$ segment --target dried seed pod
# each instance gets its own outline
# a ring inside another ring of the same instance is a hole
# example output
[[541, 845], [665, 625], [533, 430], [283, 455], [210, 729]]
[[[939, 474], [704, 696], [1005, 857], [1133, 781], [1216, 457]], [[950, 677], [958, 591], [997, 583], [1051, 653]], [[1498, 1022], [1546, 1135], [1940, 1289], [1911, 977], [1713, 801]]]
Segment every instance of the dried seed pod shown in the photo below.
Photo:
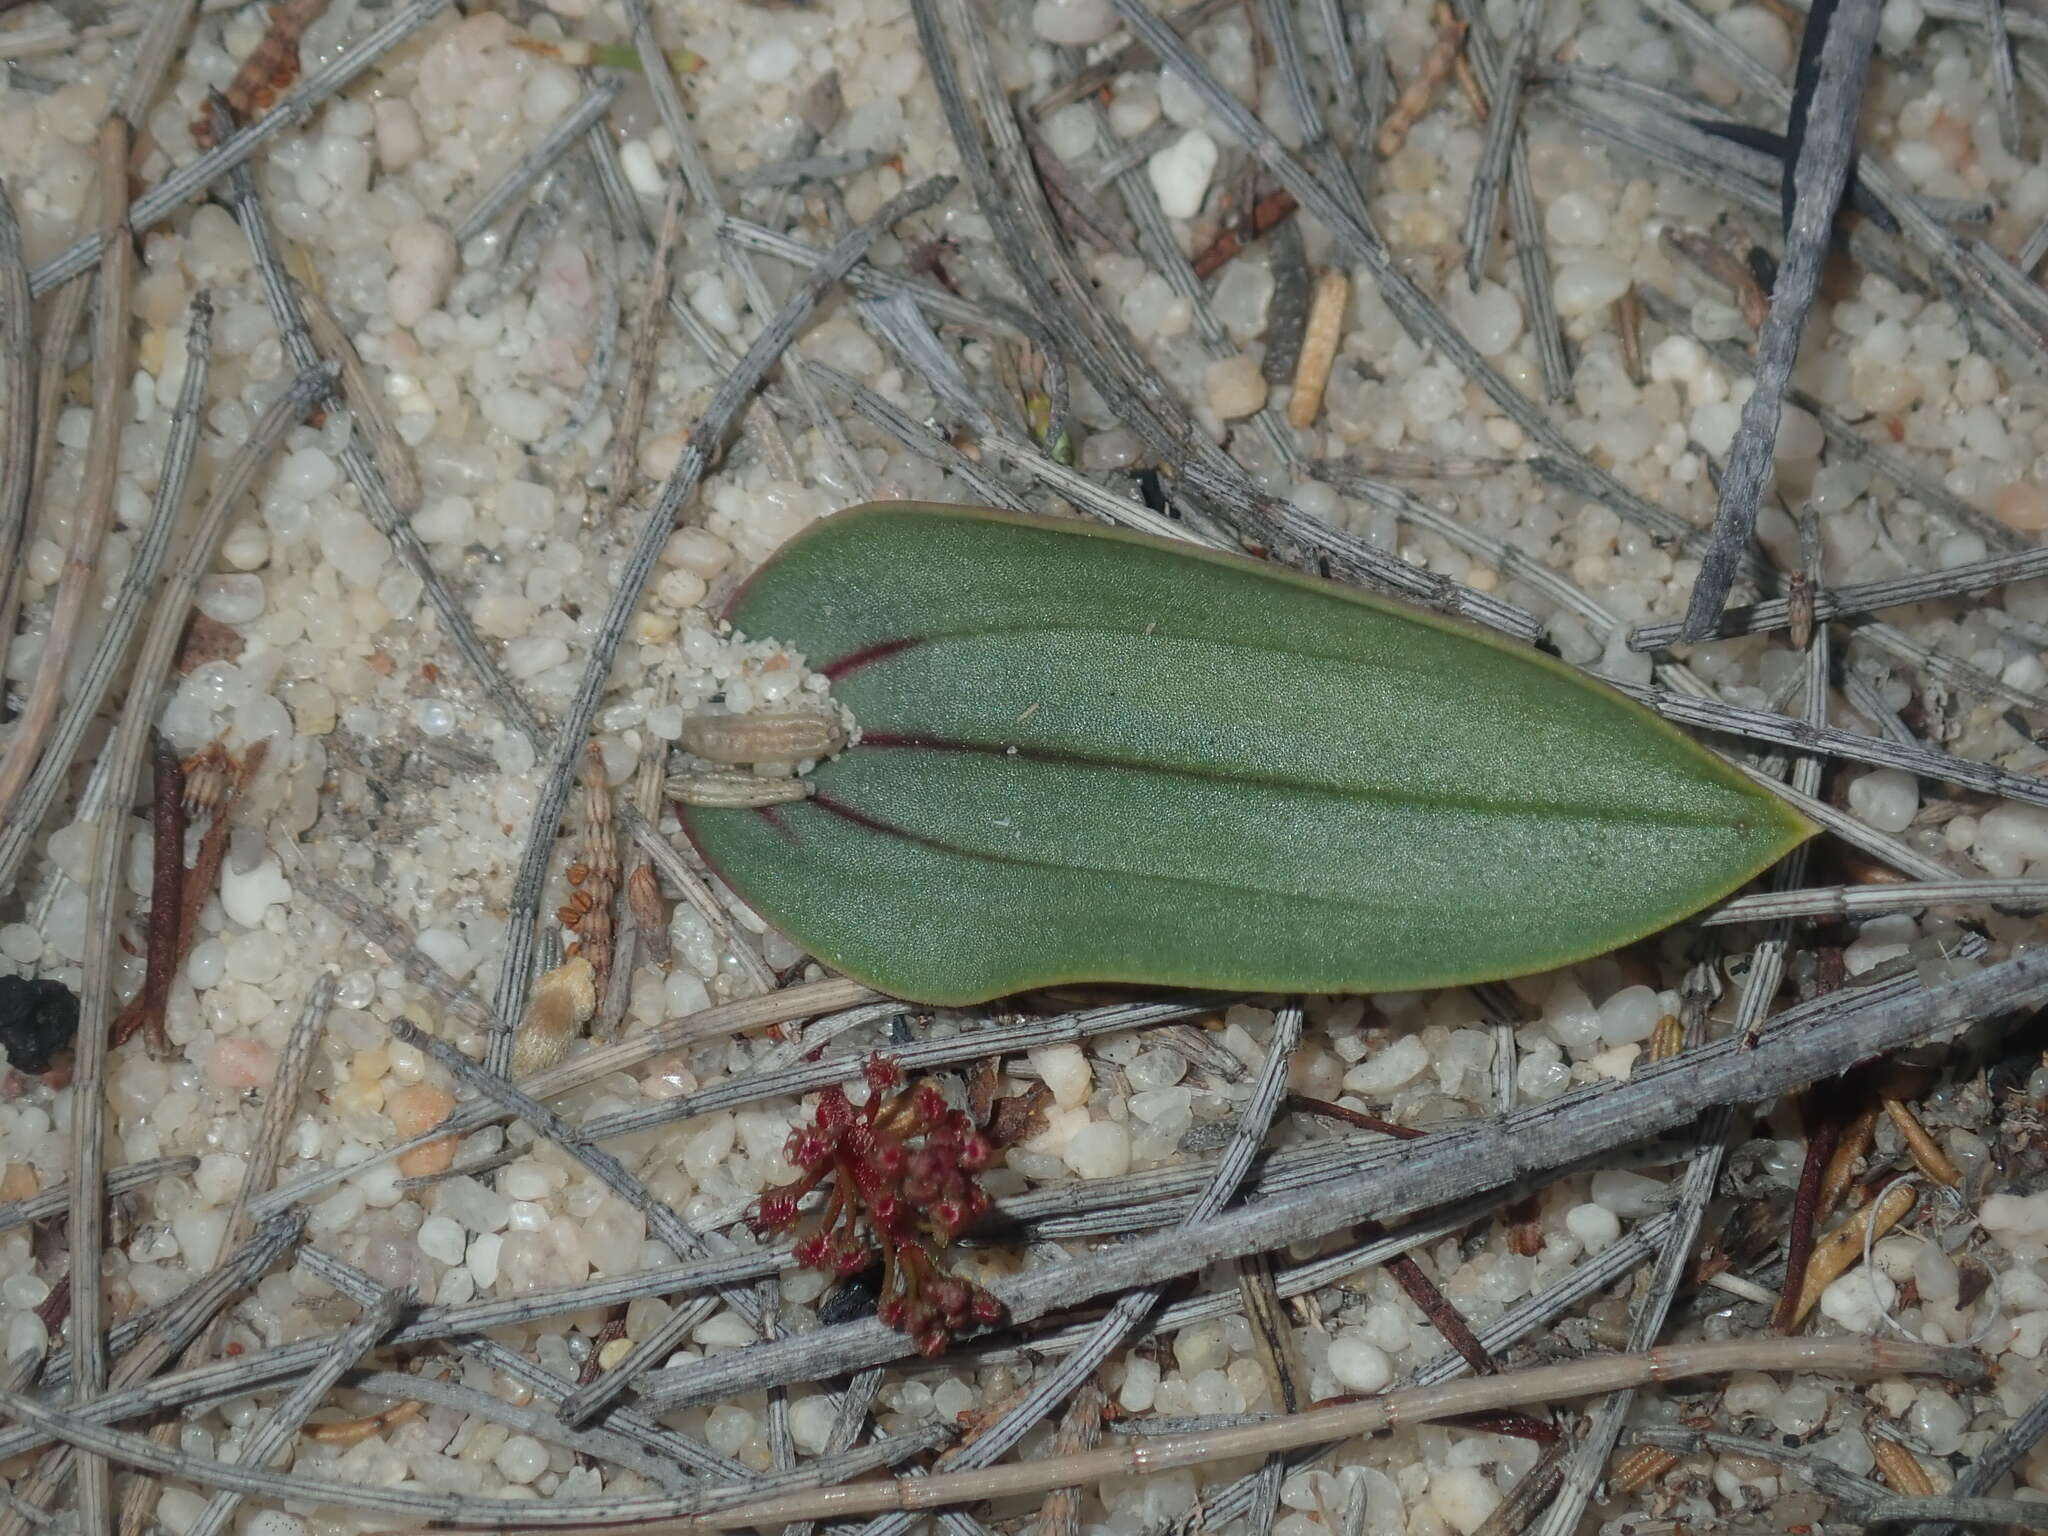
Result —
[[773, 779], [744, 774], [700, 774], [674, 777], [665, 781], [664, 792], [669, 798], [686, 805], [716, 808], [760, 808], [806, 800], [813, 792], [813, 786], [804, 779]]
[[652, 865], [643, 862], [632, 871], [626, 882], [626, 894], [629, 911], [648, 960], [664, 970], [669, 965], [668, 916]]
[[833, 718], [815, 711], [765, 715], [695, 714], [685, 720], [681, 740], [686, 751], [707, 761], [726, 766], [740, 767], [765, 762], [785, 763], [824, 757], [845, 745], [845, 733]]

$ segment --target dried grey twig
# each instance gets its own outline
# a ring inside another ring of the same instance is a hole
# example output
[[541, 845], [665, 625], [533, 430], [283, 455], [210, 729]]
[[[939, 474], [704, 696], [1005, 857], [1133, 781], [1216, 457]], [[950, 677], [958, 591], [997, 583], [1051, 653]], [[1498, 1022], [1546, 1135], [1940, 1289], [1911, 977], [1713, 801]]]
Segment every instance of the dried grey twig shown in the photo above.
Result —
[[124, 665], [136, 629], [156, 592], [158, 577], [176, 531], [195, 458], [212, 355], [212, 300], [205, 289], [192, 299], [186, 346], [186, 371], [166, 440], [150, 519], [114, 599], [113, 611], [105, 616], [92, 657], [69, 694], [46, 747], [14, 806], [0, 814], [0, 889], [13, 889], [28, 850], [63, 788], [78, 751]]
[[71, 533], [43, 646], [29, 693], [0, 762], [0, 817], [13, 806], [42, 753], [60, 708], [71, 646], [78, 636], [92, 577], [100, 562], [102, 543], [112, 528], [121, 435], [131, 413], [121, 393], [129, 381], [130, 294], [137, 257], [126, 220], [126, 168], [130, 137], [127, 121], [112, 115], [102, 125], [97, 150], [102, 244], [93, 333], [90, 434], [85, 449], [85, 472], [73, 514]]
[[14, 602], [22, 575], [17, 558], [25, 543], [35, 464], [36, 422], [36, 376], [29, 279], [17, 214], [4, 182], [0, 182], [0, 376], [7, 414], [6, 437], [0, 444], [0, 641], [13, 636]]
[[606, 115], [623, 88], [623, 78], [613, 74], [597, 82], [507, 169], [450, 228], [459, 248], [489, 228], [514, 202], [528, 191]]
[[[106, 1194], [113, 1199], [160, 1178], [183, 1176], [195, 1170], [198, 1164], [197, 1157], [183, 1156], [150, 1160], [111, 1171], [106, 1177]], [[0, 1206], [0, 1231], [51, 1217], [64, 1211], [69, 1198], [69, 1181], [61, 1180], [52, 1183], [36, 1195]]]
[[[454, 599], [360, 434], [353, 431], [337, 457], [359, 496], [362, 509], [421, 586], [462, 658], [501, 717], [539, 748], [547, 738], [536, 714], [496, 663], [466, 610]], [[301, 308], [299, 287], [286, 273], [277, 250], [274, 232], [250, 170], [238, 163], [227, 170], [227, 202], [248, 241], [265, 297], [289, 358], [303, 369], [323, 362]], [[347, 403], [336, 395], [336, 405]]]
[[[1555, 300], [1548, 250], [1524, 138], [1517, 132], [1510, 141], [1506, 170], [1510, 232], [1528, 306], [1530, 330], [1536, 341], [1548, 395], [1553, 401], [1566, 398], [1571, 386], [1570, 368]], [[1503, 68], [1495, 39], [1476, 0], [1458, 0], [1456, 11], [1467, 26], [1465, 46], [1481, 87], [1489, 97], [1498, 101]]]
[[1818, 53], [1818, 79], [1805, 114], [1804, 135], [1794, 164], [1787, 171], [1793, 195], [1784, 252], [1758, 348], [1753, 390], [1744, 407], [1724, 473], [1713, 537], [1691, 594], [1683, 634], [1694, 641], [1712, 634], [1753, 533], [1756, 514], [1770, 471], [1783, 398], [1831, 240], [1835, 217], [1848, 183], [1858, 118], [1881, 8], [1870, 0], [1847, 0], [1835, 9]]
[[[314, 107], [340, 91], [447, 8], [451, 0], [411, 0], [329, 64], [309, 74], [262, 117], [229, 135], [216, 147], [176, 170], [156, 187], [136, 198], [127, 210], [127, 223], [132, 230], [145, 231], [234, 166], [242, 164], [263, 144], [290, 125], [304, 120]], [[33, 271], [30, 288], [38, 296], [84, 271], [100, 256], [101, 238], [97, 233], [84, 237]]]
[[[1222, 1215], [1193, 1235], [1173, 1231], [1136, 1238], [1103, 1253], [1026, 1273], [993, 1286], [1017, 1324], [1094, 1295], [1193, 1271], [1205, 1264], [1300, 1241], [1364, 1220], [1386, 1220], [1513, 1182], [1690, 1121], [1717, 1104], [1767, 1099], [1865, 1058], [1998, 1011], [2023, 1009], [2048, 996], [2048, 950], [1994, 965], [1932, 988], [1861, 998], [1845, 1004], [1830, 998], [1789, 1010], [1752, 1050], [1731, 1037], [1641, 1068], [1624, 1084], [1572, 1093], [1502, 1116], [1461, 1123], [1425, 1141], [1403, 1143], [1398, 1158], [1355, 1172], [1342, 1172]], [[909, 1342], [873, 1319], [816, 1330], [795, 1346], [767, 1343], [647, 1378], [641, 1396], [664, 1410], [778, 1382], [810, 1380], [903, 1357]]]
[[[1544, 15], [1544, 0], [1522, 0], [1517, 12], [1516, 27], [1505, 53], [1499, 56], [1488, 85], [1490, 97], [1485, 133], [1469, 196], [1463, 238], [1465, 274], [1474, 292], [1484, 278], [1497, 230], [1498, 201], [1511, 153], [1519, 134], [1522, 96], [1528, 71], [1534, 59]], [[1477, 30], [1485, 30], [1483, 17]]]
[[[934, 1509], [948, 1504], [1092, 1483], [1111, 1476], [1144, 1474], [1242, 1455], [1263, 1455], [1457, 1415], [1739, 1370], [1790, 1369], [1865, 1374], [1917, 1373], [1971, 1380], [1982, 1367], [1968, 1352], [1925, 1345], [1852, 1337], [1734, 1341], [1669, 1348], [1646, 1355], [1612, 1355], [1399, 1393], [1213, 1433], [1148, 1439], [1059, 1461], [1040, 1461], [958, 1474], [819, 1487], [852, 1474], [847, 1458], [747, 1484], [696, 1489], [681, 1495], [630, 1495], [590, 1501], [486, 1499], [275, 1472], [154, 1447], [146, 1438], [102, 1427], [83, 1415], [56, 1410], [14, 1392], [0, 1393], [0, 1404], [28, 1427], [122, 1462], [218, 1488], [507, 1530], [543, 1530], [662, 1521], [678, 1531], [771, 1525], [793, 1520]], [[762, 1496], [763, 1486], [800, 1478], [816, 1491]]]

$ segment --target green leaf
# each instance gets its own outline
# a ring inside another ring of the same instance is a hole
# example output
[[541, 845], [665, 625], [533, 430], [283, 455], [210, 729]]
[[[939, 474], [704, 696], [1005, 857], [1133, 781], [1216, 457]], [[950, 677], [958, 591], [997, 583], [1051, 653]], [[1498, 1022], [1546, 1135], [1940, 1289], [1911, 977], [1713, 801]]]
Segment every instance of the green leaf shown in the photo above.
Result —
[[761, 809], [683, 808], [683, 824], [705, 859], [755, 910], [825, 962], [884, 991], [927, 1004], [968, 1004], [1033, 986], [1084, 980], [1313, 993], [1421, 989], [1528, 974], [1598, 954], [1657, 931], [1736, 889], [1813, 833], [1814, 827], [1643, 709], [1552, 659], [1394, 603], [1250, 561], [1096, 527], [952, 507], [880, 503], [822, 520], [791, 541], [735, 596], [728, 617], [745, 636], [782, 640], [828, 676], [860, 726], [861, 742], [817, 768], [813, 800]]

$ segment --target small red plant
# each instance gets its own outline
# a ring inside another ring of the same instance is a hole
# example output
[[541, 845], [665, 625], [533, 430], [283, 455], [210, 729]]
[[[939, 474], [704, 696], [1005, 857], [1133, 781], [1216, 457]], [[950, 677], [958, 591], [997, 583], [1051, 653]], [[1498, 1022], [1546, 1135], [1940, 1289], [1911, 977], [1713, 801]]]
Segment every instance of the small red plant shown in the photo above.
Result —
[[962, 1329], [1001, 1321], [1002, 1303], [980, 1286], [941, 1270], [931, 1250], [946, 1247], [985, 1213], [990, 1202], [974, 1177], [993, 1163], [996, 1149], [964, 1112], [950, 1108], [937, 1086], [928, 1080], [906, 1088], [899, 1066], [875, 1054], [863, 1069], [870, 1092], [867, 1104], [857, 1109], [836, 1085], [821, 1094], [813, 1125], [792, 1131], [784, 1155], [801, 1172], [798, 1180], [762, 1193], [751, 1220], [757, 1233], [782, 1232], [798, 1226], [800, 1199], [836, 1173], [823, 1213], [794, 1246], [800, 1265], [845, 1277], [870, 1268], [878, 1253], [884, 1269], [876, 1313], [885, 1324], [909, 1335], [921, 1353], [936, 1358]]

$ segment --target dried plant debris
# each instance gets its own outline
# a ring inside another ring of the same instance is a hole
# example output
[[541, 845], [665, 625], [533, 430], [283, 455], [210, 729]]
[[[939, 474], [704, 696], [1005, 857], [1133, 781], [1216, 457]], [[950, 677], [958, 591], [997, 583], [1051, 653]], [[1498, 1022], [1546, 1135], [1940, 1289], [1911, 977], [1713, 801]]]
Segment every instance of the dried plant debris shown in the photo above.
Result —
[[[2048, 306], [2032, 280], [2048, 244], [2032, 153], [2048, 132], [2040, 17], [2005, 0], [1629, 7], [917, 0], [894, 23], [863, 8], [654, 1], [555, 25], [437, 1], [11, 7], [0, 1], [9, 143], [0, 251], [0, 1536], [51, 1528], [302, 1531], [677, 1521], [756, 1528], [873, 1517], [882, 1536], [932, 1511], [952, 1530], [1531, 1533], [1973, 1528], [2031, 1520], [2048, 1488], [2048, 1037], [2048, 788]], [[1083, 517], [1274, 559], [1467, 614], [1605, 677], [1728, 754], [1825, 829], [1809, 858], [1624, 951], [1483, 989], [1315, 999], [1095, 992], [919, 1010], [831, 972], [743, 905], [677, 830], [676, 798], [788, 796], [854, 733], [802, 656], [723, 617], [771, 552], [818, 519], [875, 497]]]

